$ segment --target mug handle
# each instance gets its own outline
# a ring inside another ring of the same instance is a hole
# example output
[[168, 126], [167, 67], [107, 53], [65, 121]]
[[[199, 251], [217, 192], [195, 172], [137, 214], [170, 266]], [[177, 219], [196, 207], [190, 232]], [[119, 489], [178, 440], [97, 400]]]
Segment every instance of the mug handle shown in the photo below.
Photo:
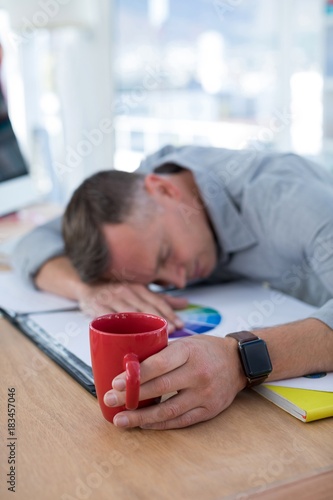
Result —
[[129, 353], [124, 356], [124, 368], [126, 372], [126, 398], [125, 407], [129, 410], [133, 410], [137, 408], [139, 403], [140, 377], [140, 364], [137, 355], [133, 353]]

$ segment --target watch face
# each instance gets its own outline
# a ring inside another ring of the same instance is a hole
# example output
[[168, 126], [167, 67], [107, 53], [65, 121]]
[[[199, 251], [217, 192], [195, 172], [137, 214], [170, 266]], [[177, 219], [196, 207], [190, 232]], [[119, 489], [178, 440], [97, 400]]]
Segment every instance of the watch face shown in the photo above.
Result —
[[272, 367], [266, 344], [262, 339], [258, 339], [253, 341], [244, 343], [240, 345], [240, 352], [246, 374], [248, 377], [253, 378], [259, 377], [268, 374], [272, 371]]

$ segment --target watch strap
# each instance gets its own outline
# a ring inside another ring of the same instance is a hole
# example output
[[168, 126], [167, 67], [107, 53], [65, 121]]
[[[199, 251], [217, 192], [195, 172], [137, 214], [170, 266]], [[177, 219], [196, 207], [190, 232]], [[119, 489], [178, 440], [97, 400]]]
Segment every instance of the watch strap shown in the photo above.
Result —
[[[239, 345], [256, 340], [259, 340], [259, 337], [248, 331], [239, 331], [241, 332], [237, 332], [231, 333], [226, 335], [226, 337], [232, 337], [236, 339], [238, 341]], [[266, 379], [268, 375], [263, 375], [259, 377], [253, 378], [248, 377], [245, 373], [247, 379], [247, 383], [246, 387], [249, 388], [260, 384]]]
[[256, 340], [260, 339], [259, 338], [251, 332], [247, 331], [239, 331], [241, 332], [236, 332], [225, 335], [228, 337], [232, 337], [236, 339], [240, 344], [251, 341]]
[[246, 387], [249, 388], [250, 388], [254, 386], [259, 385], [264, 382], [268, 375], [264, 375], [253, 379], [247, 378], [247, 383]]

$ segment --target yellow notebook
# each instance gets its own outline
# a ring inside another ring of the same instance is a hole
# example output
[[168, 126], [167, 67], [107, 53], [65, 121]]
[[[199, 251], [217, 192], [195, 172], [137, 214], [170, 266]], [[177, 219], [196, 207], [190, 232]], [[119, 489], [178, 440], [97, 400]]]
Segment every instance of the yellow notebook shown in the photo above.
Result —
[[308, 422], [333, 416], [333, 392], [324, 392], [312, 390], [292, 388], [263, 384], [254, 388], [254, 390], [275, 404], [300, 420], [304, 422]]

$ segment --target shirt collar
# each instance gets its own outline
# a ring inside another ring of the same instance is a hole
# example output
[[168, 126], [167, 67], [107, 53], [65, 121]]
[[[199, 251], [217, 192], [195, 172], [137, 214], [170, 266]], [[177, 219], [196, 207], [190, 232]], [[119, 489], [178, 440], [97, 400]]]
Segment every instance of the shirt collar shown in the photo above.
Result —
[[189, 151], [186, 158], [180, 157], [179, 153], [163, 154], [163, 150], [152, 156], [141, 163], [140, 170], [154, 170], [165, 163], [173, 163], [190, 170], [193, 174], [215, 233], [219, 247], [220, 259], [222, 263], [228, 261], [232, 253], [244, 250], [258, 243], [256, 237], [236, 206], [226, 189], [224, 185], [219, 179], [215, 171], [207, 166], [204, 170], [196, 156], [196, 152], [194, 147], [193, 154]]
[[257, 243], [257, 239], [246, 221], [238, 210], [227, 191], [215, 175], [211, 171], [209, 176], [204, 172], [191, 168], [211, 222], [221, 251], [221, 260], [224, 262], [230, 258], [230, 254], [247, 249]]

